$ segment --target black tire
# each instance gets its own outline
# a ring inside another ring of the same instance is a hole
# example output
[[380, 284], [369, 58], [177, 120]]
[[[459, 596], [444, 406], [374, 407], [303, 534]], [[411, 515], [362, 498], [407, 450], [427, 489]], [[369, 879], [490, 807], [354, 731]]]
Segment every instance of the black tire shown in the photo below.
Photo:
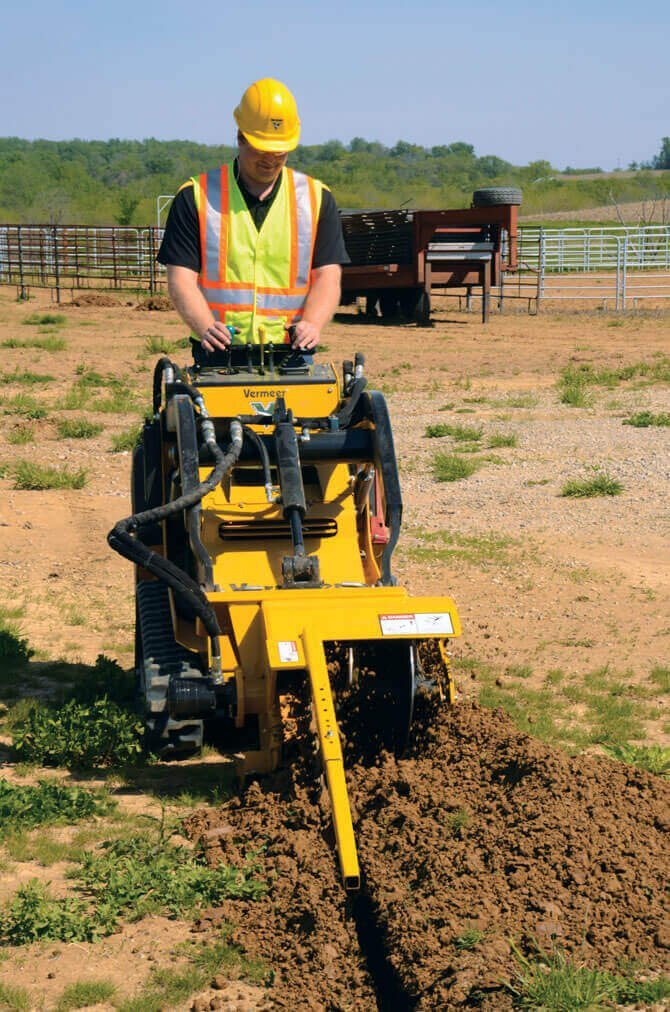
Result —
[[511, 187], [489, 187], [474, 191], [472, 201], [472, 207], [488, 207], [506, 205], [520, 206], [522, 202], [522, 192], [520, 189]]
[[382, 292], [379, 296], [379, 302], [382, 319], [387, 320], [397, 320], [399, 313], [399, 301], [397, 291], [391, 290]]
[[426, 327], [430, 326], [430, 297], [426, 291], [422, 291], [416, 302], [413, 317], [418, 327]]

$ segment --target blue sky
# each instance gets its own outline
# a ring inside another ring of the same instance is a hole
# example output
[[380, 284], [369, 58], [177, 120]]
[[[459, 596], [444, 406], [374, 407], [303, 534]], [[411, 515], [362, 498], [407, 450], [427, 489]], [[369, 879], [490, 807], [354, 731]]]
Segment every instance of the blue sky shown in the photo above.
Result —
[[323, 8], [312, 2], [253, 0], [235, 6], [203, 0], [191, 6], [171, 0], [108, 0], [104, 2], [26, 0], [3, 12], [0, 42], [0, 135], [33, 138], [181, 138], [207, 143], [234, 143], [232, 111], [246, 85], [260, 76], [274, 76], [286, 82], [296, 95], [303, 125], [302, 143], [313, 144], [336, 138], [346, 143], [357, 135], [392, 146], [399, 139], [429, 146], [460, 140], [473, 144], [478, 155], [495, 154], [517, 164], [545, 158], [556, 167], [597, 165], [609, 169], [653, 157], [670, 131], [670, 93], [667, 52], [670, 33], [670, 3], [664, 0], [629, 3], [618, 0], [520, 0], [464, 2], [345, 0]]

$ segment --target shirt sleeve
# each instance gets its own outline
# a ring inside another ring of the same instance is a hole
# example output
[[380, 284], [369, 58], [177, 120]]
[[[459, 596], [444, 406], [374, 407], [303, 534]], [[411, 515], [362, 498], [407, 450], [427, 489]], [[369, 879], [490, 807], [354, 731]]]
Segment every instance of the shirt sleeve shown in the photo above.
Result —
[[340, 216], [335, 199], [330, 191], [324, 188], [323, 192], [312, 263], [313, 269], [333, 264], [347, 265], [350, 260], [345, 247]]
[[199, 223], [192, 183], [180, 189], [174, 198], [169, 211], [163, 239], [157, 257], [158, 262], [164, 265], [187, 267], [199, 274], [201, 266]]

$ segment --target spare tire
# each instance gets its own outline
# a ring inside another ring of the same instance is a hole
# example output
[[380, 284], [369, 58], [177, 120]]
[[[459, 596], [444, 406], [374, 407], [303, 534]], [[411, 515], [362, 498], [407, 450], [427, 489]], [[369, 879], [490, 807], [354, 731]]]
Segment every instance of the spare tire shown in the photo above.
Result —
[[473, 191], [472, 207], [487, 207], [505, 205], [514, 205], [519, 206], [522, 202], [522, 192], [520, 189], [511, 187], [490, 187]]

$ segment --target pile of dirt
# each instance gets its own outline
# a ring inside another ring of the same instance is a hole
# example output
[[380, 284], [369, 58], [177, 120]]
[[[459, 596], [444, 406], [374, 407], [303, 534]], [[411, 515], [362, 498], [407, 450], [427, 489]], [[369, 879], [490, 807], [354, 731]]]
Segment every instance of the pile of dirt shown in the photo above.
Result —
[[174, 307], [169, 297], [165, 295], [153, 295], [136, 306], [137, 311], [171, 311]]
[[132, 303], [122, 303], [117, 299], [107, 294], [98, 292], [90, 292], [88, 293], [81, 293], [73, 295], [71, 303], [69, 305], [73, 307], [114, 307], [118, 308], [122, 305], [127, 305]]
[[488, 992], [491, 1009], [507, 1007], [501, 983], [515, 975], [510, 939], [525, 953], [557, 947], [592, 966], [614, 970], [626, 958], [657, 969], [670, 965], [670, 920], [664, 884], [669, 866], [670, 785], [632, 767], [584, 756], [575, 759], [518, 731], [505, 714], [465, 704], [436, 715], [420, 736], [409, 758], [398, 761], [386, 755], [378, 767], [352, 772], [352, 799], [358, 814], [357, 835], [373, 922], [381, 937], [388, 965], [412, 1007], [430, 1009], [477, 1005]]
[[196, 924], [196, 930], [207, 931], [227, 923], [235, 927], [229, 939], [251, 959], [263, 959], [273, 976], [268, 995], [274, 1008], [320, 1012], [325, 1008], [367, 1012], [376, 1007], [372, 984], [366, 972], [353, 921], [348, 913], [334, 854], [334, 841], [323, 837], [324, 818], [305, 790], [287, 781], [283, 790], [274, 777], [270, 787], [252, 783], [242, 799], [235, 798], [218, 810], [196, 812], [185, 824], [190, 837], [200, 840], [212, 865], [222, 861], [240, 868], [253, 853], [259, 866], [259, 877], [270, 885], [266, 896], [254, 902], [228, 901], [204, 914]]
[[590, 966], [616, 970], [625, 959], [659, 970], [670, 965], [670, 918], [663, 886], [669, 861], [670, 785], [632, 767], [590, 757], [573, 758], [518, 731], [505, 714], [464, 703], [453, 709], [431, 712], [427, 703], [410, 756], [399, 760], [385, 753], [366, 769], [360, 764], [348, 776], [364, 883], [360, 898], [347, 897], [340, 882], [327, 810], [314, 803], [308, 791], [288, 781], [284, 791], [257, 784], [219, 810], [199, 813], [189, 822], [190, 835], [202, 839], [210, 860], [240, 864], [250, 850], [260, 850], [261, 876], [271, 883], [268, 895], [258, 903], [231, 902], [207, 914], [198, 925], [204, 930], [223, 921], [235, 925], [234, 940], [248, 955], [263, 958], [277, 973], [269, 995], [277, 1008], [386, 1009], [512, 1008], [507, 982], [513, 980], [516, 965], [511, 942], [525, 955], [558, 948]]

